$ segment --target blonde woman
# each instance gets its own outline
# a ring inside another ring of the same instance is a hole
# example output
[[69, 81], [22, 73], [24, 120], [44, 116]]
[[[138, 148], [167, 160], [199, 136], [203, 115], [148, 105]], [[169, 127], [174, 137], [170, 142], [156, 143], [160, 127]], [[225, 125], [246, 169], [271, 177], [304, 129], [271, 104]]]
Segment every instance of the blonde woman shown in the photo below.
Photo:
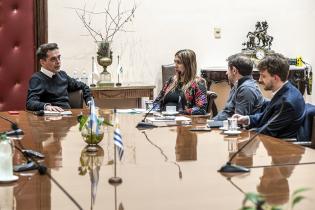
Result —
[[170, 78], [166, 83], [160, 93], [157, 99], [160, 103], [161, 110], [165, 110], [165, 106], [176, 106], [178, 111], [184, 114], [195, 115], [202, 115], [206, 114], [207, 100], [206, 91], [206, 81], [201, 77], [196, 75], [197, 68], [196, 57], [194, 51], [188, 49], [184, 49], [177, 52], [174, 59], [175, 67], [175, 75]]

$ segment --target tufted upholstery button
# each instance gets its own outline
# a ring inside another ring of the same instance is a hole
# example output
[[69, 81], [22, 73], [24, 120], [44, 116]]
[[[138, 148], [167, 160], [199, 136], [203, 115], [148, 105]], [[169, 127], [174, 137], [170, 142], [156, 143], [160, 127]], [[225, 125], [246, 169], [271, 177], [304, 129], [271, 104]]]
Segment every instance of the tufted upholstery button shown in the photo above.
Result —
[[12, 11], [15, 15], [18, 11], [18, 5], [13, 5]]
[[13, 47], [14, 50], [17, 50], [19, 47], [19, 43], [15, 43]]

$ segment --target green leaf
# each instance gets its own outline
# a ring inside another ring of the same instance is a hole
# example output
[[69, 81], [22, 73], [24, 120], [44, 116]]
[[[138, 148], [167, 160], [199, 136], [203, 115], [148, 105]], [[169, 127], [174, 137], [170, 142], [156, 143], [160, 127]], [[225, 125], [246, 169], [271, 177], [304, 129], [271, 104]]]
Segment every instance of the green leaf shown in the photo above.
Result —
[[79, 130], [81, 131], [86, 122], [87, 122], [88, 118], [87, 116], [81, 116], [80, 120], [79, 123], [80, 121]]
[[292, 205], [292, 210], [294, 206], [299, 202], [304, 199], [306, 198], [303, 196], [296, 196], [293, 198]]
[[282, 210], [282, 208], [278, 206], [272, 206], [270, 210]]
[[310, 190], [310, 188], [301, 188], [296, 190], [295, 190], [292, 195], [293, 197], [302, 192]]
[[255, 193], [246, 193], [245, 196], [243, 204], [244, 203], [247, 201], [250, 201], [255, 204], [256, 204], [260, 201], [262, 200], [261, 196]]
[[77, 121], [80, 122], [83, 115], [82, 114], [81, 112], [77, 117]]
[[102, 123], [105, 125], [112, 126], [113, 128], [114, 125], [108, 121], [103, 118]]
[[240, 209], [241, 210], [257, 210], [253, 207], [245, 206]]

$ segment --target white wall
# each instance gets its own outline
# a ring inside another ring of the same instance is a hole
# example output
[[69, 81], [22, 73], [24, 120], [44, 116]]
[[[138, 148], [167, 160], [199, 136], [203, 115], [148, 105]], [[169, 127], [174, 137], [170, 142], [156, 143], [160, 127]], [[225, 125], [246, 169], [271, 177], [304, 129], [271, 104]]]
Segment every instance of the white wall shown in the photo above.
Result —
[[[222, 0], [218, 1], [210, 0], [137, 0], [138, 7], [136, 11], [134, 20], [128, 29], [136, 32], [118, 34], [114, 40], [113, 45], [114, 59], [113, 63], [109, 68], [116, 78], [115, 71], [117, 64], [116, 56], [120, 54], [122, 64], [124, 68], [123, 82], [145, 82], [157, 85], [157, 89], [161, 89], [161, 65], [171, 63], [175, 52], [180, 49], [187, 48], [193, 49], [196, 53], [199, 68], [211, 66], [226, 66], [225, 59], [230, 55], [240, 51], [242, 47], [241, 43], [245, 41], [247, 32], [255, 30], [255, 22], [266, 20], [269, 25], [268, 33], [274, 37], [272, 49], [289, 57], [302, 56], [304, 60], [315, 65], [315, 28], [313, 20], [315, 19], [315, 0], [294, 0], [290, 1], [284, 0]], [[71, 74], [73, 70], [84, 71], [91, 71], [91, 57], [95, 55], [96, 49], [93, 39], [89, 37], [85, 29], [73, 10], [68, 7], [83, 8], [84, 1], [88, 7], [102, 8], [106, 0], [51, 0], [49, 4], [49, 41], [59, 43], [63, 58], [63, 67]], [[213, 27], [220, 27], [222, 32], [222, 39], [214, 39], [213, 32]], [[124, 5], [130, 6], [131, 0], [122, 0]], [[103, 21], [96, 26], [102, 28]], [[99, 12], [102, 9], [94, 9]]]

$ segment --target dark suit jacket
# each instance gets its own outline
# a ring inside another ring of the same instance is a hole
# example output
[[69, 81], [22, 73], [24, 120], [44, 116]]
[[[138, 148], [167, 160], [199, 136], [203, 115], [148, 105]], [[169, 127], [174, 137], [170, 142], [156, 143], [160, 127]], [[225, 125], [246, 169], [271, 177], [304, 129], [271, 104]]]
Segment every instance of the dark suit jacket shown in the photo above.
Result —
[[290, 82], [287, 82], [273, 97], [270, 102], [265, 109], [261, 112], [254, 115], [250, 115], [250, 128], [254, 127], [258, 129], [268, 122], [271, 118], [279, 112], [283, 102], [284, 107], [282, 112], [262, 133], [275, 137], [282, 138], [296, 138], [298, 129], [299, 129], [303, 122], [305, 114], [305, 104], [304, 99], [299, 90], [293, 86]]

